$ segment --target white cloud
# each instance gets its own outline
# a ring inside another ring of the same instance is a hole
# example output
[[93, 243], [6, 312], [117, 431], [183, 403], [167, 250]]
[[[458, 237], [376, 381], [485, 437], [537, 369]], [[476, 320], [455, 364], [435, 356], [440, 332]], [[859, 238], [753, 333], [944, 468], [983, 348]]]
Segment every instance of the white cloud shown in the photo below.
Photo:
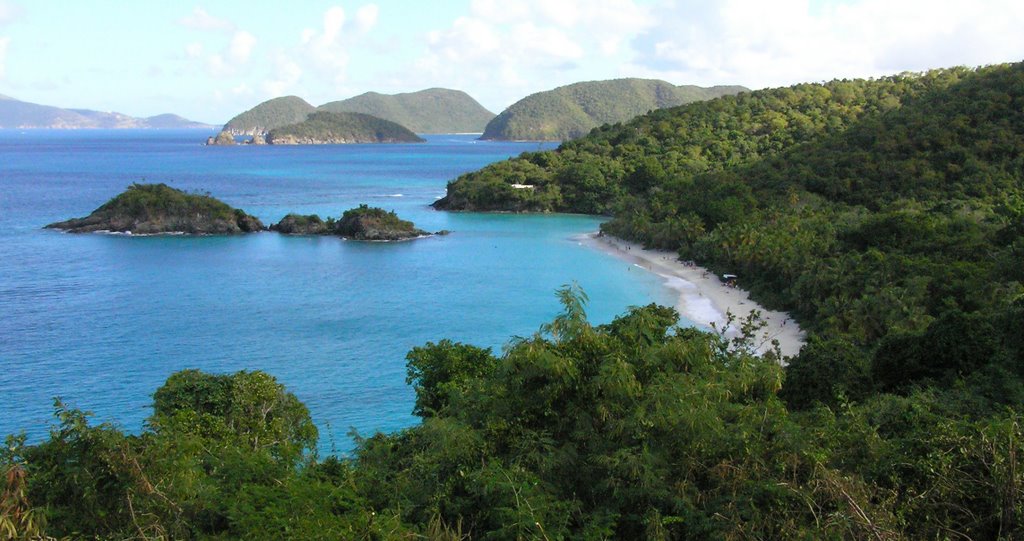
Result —
[[[290, 52], [290, 63], [301, 72], [309, 72], [330, 83], [336, 88], [340, 88], [348, 78], [348, 69], [351, 57], [351, 51], [377, 24], [380, 9], [374, 4], [367, 4], [356, 10], [354, 18], [350, 19], [342, 7], [336, 6], [327, 9], [323, 14], [320, 29], [307, 28], [300, 33], [300, 43], [297, 49]], [[278, 77], [275, 83], [265, 84], [264, 87], [277, 88], [285, 78]], [[295, 69], [288, 69], [286, 73], [293, 73]]]
[[192, 29], [208, 31], [220, 31], [229, 32], [235, 29], [235, 25], [229, 21], [211, 15], [204, 9], [200, 7], [195, 7], [192, 13], [178, 20], [179, 24]]
[[303, 73], [302, 68], [286, 54], [279, 54], [275, 56], [273, 63], [274, 67], [274, 73], [271, 78], [263, 82], [261, 86], [264, 93], [271, 97], [281, 96], [287, 94], [292, 87], [299, 81]]
[[1019, 27], [1024, 18], [1024, 4], [1016, 0], [969, 1], [961, 0], [862, 0], [816, 7], [806, 0], [725, 0], [718, 2], [681, 0], [658, 7], [659, 23], [633, 42], [638, 54], [631, 68], [640, 74], [665, 78], [677, 83], [708, 84], [738, 83], [757, 88], [844, 77], [867, 77], [908, 70], [914, 71], [960, 64], [973, 65], [1018, 60], [1024, 57], [1024, 34]]
[[187, 57], [192, 58], [199, 58], [202, 56], [204, 49], [202, 44], [198, 42], [193, 42], [185, 45], [185, 52]]
[[412, 78], [438, 85], [471, 88], [486, 101], [509, 101], [529, 93], [576, 81], [588, 71], [585, 66], [599, 65], [605, 73], [609, 64], [620, 65], [628, 39], [656, 23], [649, 9], [630, 0], [529, 0], [514, 2], [495, 0], [472, 0], [468, 15], [455, 19], [449, 27], [427, 33], [425, 37], [426, 51], [415, 63]]
[[374, 4], [370, 4], [361, 7], [357, 10], [355, 18], [357, 33], [364, 34], [368, 32], [376, 25], [379, 15], [379, 8]]
[[204, 8], [196, 7], [190, 15], [181, 18], [178, 22], [184, 26], [204, 33], [203, 41], [194, 41], [184, 45], [185, 57], [200, 62], [206, 72], [215, 77], [229, 77], [243, 73], [259, 41], [252, 33], [240, 28], [230, 20], [218, 18], [209, 14]]
[[10, 41], [10, 37], [0, 37], [0, 79], [5, 78], [6, 68], [6, 59], [7, 51]]
[[234, 62], [240, 64], [248, 61], [253, 50], [256, 45], [257, 41], [256, 37], [250, 33], [243, 30], [239, 30], [233, 36], [228, 48], [228, 57]]

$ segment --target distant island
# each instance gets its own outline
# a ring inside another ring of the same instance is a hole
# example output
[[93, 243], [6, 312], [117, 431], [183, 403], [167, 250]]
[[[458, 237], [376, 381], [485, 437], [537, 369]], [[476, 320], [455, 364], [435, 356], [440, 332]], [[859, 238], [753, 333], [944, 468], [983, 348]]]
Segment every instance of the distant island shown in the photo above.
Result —
[[208, 195], [190, 194], [162, 184], [132, 184], [127, 190], [93, 211], [89, 216], [50, 224], [44, 227], [75, 233], [100, 232], [104, 231], [146, 235], [163, 234], [217, 235], [249, 233], [264, 230], [264, 225], [256, 218], [230, 206]]
[[[369, 92], [343, 100], [328, 102], [317, 108], [298, 96], [284, 96], [265, 101], [229, 120], [222, 130], [233, 136], [245, 136], [252, 137], [247, 141], [258, 144], [274, 130], [301, 123], [316, 112], [338, 113], [358, 113], [375, 117], [398, 124], [414, 133], [480, 133], [495, 115], [463, 91], [440, 88], [432, 88], [415, 92], [390, 95]], [[234, 144], [234, 139], [223, 138], [218, 142], [211, 140], [207, 144]]]
[[343, 113], [315, 112], [302, 122], [274, 129], [266, 135], [266, 143], [276, 145], [342, 144], [361, 143], [416, 143], [425, 141], [406, 128], [395, 123], [369, 115], [357, 113]]
[[8, 96], [0, 95], [0, 128], [7, 129], [207, 129], [214, 129], [215, 126], [189, 120], [177, 115], [164, 114], [143, 118], [134, 117], [115, 112], [104, 112], [86, 109], [69, 109], [21, 101]]
[[623, 122], [650, 111], [740, 93], [749, 89], [741, 86], [718, 86], [707, 88], [689, 85], [676, 86], [664, 81], [633, 78], [581, 82], [529, 95], [506, 109], [488, 123], [481, 138], [485, 140], [560, 141], [582, 137], [598, 126]]
[[294, 96], [285, 96], [268, 100], [230, 119], [223, 127], [223, 131], [233, 135], [264, 136], [272, 130], [304, 121], [316, 108], [301, 98]]
[[481, 133], [495, 114], [485, 108], [463, 91], [440, 88], [432, 88], [416, 92], [388, 95], [375, 92], [369, 92], [344, 100], [331, 102], [318, 106], [319, 110], [333, 112], [351, 112], [368, 114], [400, 124], [417, 133]]
[[[364, 205], [345, 211], [339, 219], [330, 218], [323, 220], [317, 215], [303, 215], [289, 214], [278, 223], [270, 227], [271, 230], [290, 235], [337, 235], [351, 240], [374, 241], [400, 241], [427, 236], [431, 234], [416, 227], [412, 222], [400, 219], [394, 212]], [[443, 230], [437, 234], [447, 234]]]

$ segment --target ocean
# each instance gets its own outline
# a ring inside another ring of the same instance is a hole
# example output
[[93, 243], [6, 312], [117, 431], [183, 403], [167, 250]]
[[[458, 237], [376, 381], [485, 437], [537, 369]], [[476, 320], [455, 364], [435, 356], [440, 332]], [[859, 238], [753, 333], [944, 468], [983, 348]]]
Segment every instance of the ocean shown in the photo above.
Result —
[[[481, 142], [468, 135], [433, 135], [424, 144], [269, 147], [205, 147], [206, 131], [90, 130], [86, 131], [0, 130], [0, 436], [24, 431], [32, 442], [45, 437], [53, 421], [54, 398], [94, 414], [93, 422], [111, 422], [134, 434], [143, 429], [154, 391], [175, 371], [192, 367], [217, 373], [260, 369], [273, 375], [308, 406], [320, 432], [321, 451], [344, 453], [352, 449], [351, 429], [362, 435], [402, 429], [418, 421], [411, 413], [415, 393], [405, 382], [405, 355], [411, 348], [446, 338], [500, 350], [514, 336], [530, 336], [560, 311], [554, 290], [576, 281], [589, 295], [588, 315], [593, 323], [606, 323], [632, 305], [674, 304], [676, 294], [656, 275], [579, 244], [575, 237], [598, 229], [600, 218], [571, 215], [523, 215], [437, 212], [429, 206], [457, 175], [526, 151], [553, 148], [548, 144]], [[322, 237], [288, 237], [272, 233], [227, 237], [76, 235], [41, 229], [50, 222], [86, 215], [134, 182], [162, 182], [179, 189], [207, 193], [256, 216], [269, 226], [290, 212], [335, 216], [362, 203], [385, 208], [429, 231], [450, 230], [452, 234], [400, 243], [362, 243]]]

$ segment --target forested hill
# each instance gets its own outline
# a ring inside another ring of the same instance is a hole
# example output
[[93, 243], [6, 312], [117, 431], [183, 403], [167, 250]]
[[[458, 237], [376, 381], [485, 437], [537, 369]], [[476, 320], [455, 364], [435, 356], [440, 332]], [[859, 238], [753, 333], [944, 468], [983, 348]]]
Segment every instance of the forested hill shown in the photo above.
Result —
[[273, 129], [266, 135], [266, 143], [275, 145], [290, 144], [339, 144], [362, 143], [414, 143], [425, 141], [406, 128], [393, 122], [369, 115], [357, 113], [335, 113], [318, 111], [309, 115], [304, 121]]
[[[1022, 293], [1024, 244], [1024, 64], [1012, 64], [976, 69], [957, 68], [869, 80], [839, 81], [760, 91], [654, 112], [623, 125], [607, 126], [551, 152], [526, 154], [456, 179], [437, 206], [455, 209], [582, 212], [614, 215], [603, 230], [656, 247], [670, 249], [719, 271], [739, 274], [744, 285], [770, 305], [793, 310], [815, 338], [788, 370], [792, 393], [801, 388], [825, 401], [856, 398], [878, 389], [903, 389], [927, 380], [951, 385], [962, 377], [980, 378], [1012, 356], [1001, 348], [1011, 335], [971, 333], [969, 329], [1005, 329], [1004, 310]], [[939, 343], [954, 329], [980, 341], [971, 352], [948, 350]], [[821, 373], [801, 380], [800, 370], [840, 370], [848, 370], [845, 376]], [[993, 393], [997, 402], [1024, 399], [1020, 391]], [[1021, 382], [1015, 366], [1007, 381]], [[810, 361], [827, 350], [832, 357]], [[950, 357], [933, 356], [946, 349]]]
[[274, 129], [304, 121], [308, 115], [315, 111], [314, 107], [304, 100], [296, 96], [286, 96], [268, 100], [234, 117], [225, 124], [223, 130], [234, 135], [265, 135]]
[[322, 105], [317, 109], [332, 112], [351, 112], [367, 114], [395, 122], [417, 133], [479, 133], [495, 115], [486, 109], [470, 96], [462, 91], [439, 88], [432, 88], [416, 92], [391, 95], [369, 92], [344, 100], [330, 102]]
[[581, 137], [597, 126], [608, 123], [623, 122], [649, 111], [744, 92], [746, 88], [738, 86], [719, 86], [707, 88], [689, 85], [677, 86], [658, 80], [629, 78], [613, 80], [581, 82], [529, 95], [506, 109], [488, 123], [481, 139], [518, 140], [561, 141]]

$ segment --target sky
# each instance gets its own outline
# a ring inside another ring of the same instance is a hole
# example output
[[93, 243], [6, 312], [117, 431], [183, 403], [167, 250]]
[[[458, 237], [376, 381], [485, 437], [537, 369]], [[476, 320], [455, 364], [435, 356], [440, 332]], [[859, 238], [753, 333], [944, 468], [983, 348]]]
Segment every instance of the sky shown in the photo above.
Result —
[[739, 84], [755, 89], [843, 78], [870, 77], [958, 65], [974, 66], [1024, 60], [1024, 0], [305, 0], [290, 3], [253, 0], [0, 0], [0, 93], [28, 102], [149, 116], [168, 112], [217, 125], [269, 98], [295, 94], [316, 105], [373, 91], [391, 94], [440, 87], [464, 90], [496, 114], [528, 94], [580, 81], [635, 77], [663, 79], [675, 84]]

